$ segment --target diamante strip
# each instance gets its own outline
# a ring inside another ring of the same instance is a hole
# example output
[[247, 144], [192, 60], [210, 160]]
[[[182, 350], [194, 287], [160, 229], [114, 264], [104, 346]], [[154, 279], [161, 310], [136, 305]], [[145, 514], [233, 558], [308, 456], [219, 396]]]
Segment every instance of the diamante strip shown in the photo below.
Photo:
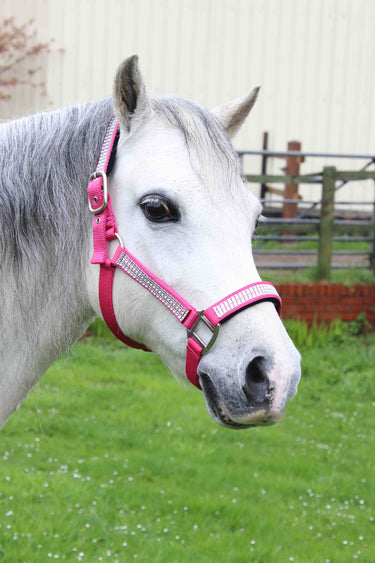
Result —
[[278, 297], [278, 294], [276, 290], [273, 286], [265, 285], [261, 284], [261, 285], [252, 286], [238, 292], [230, 297], [223, 300], [213, 307], [213, 309], [218, 318], [221, 318], [238, 307], [246, 303], [250, 303], [259, 298], [264, 297]]
[[189, 312], [189, 310], [142, 270], [128, 255], [122, 252], [116, 262], [116, 264], [126, 273], [151, 293], [169, 309], [182, 324]]
[[96, 171], [106, 172], [105, 167], [109, 149], [117, 122], [116, 118], [113, 117], [107, 129], [105, 137], [103, 142], [101, 151]]

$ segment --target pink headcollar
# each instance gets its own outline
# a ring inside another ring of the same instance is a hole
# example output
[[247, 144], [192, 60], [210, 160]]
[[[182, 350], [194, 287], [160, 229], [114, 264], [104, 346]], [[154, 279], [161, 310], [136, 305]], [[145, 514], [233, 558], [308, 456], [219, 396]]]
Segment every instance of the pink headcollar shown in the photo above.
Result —
[[[201, 389], [197, 370], [202, 355], [208, 352], [215, 342], [221, 324], [231, 316], [249, 306], [262, 301], [273, 301], [279, 314], [281, 309], [281, 300], [275, 288], [271, 283], [262, 281], [250, 284], [229, 295], [203, 311], [198, 311], [163, 281], [153, 274], [134, 257], [124, 246], [118, 233], [107, 183], [107, 171], [112, 152], [115, 146], [119, 128], [118, 122], [113, 117], [107, 130], [96, 171], [91, 175], [88, 187], [89, 207], [94, 216], [93, 221], [93, 238], [94, 248], [91, 264], [100, 264], [99, 289], [99, 301], [104, 320], [115, 336], [129, 346], [147, 351], [146, 347], [128, 338], [121, 330], [117, 322], [113, 305], [113, 282], [116, 268], [121, 270], [152, 294], [174, 315], [177, 320], [187, 328], [186, 374], [191, 383]], [[113, 258], [108, 257], [108, 242], [116, 238], [120, 241]]]

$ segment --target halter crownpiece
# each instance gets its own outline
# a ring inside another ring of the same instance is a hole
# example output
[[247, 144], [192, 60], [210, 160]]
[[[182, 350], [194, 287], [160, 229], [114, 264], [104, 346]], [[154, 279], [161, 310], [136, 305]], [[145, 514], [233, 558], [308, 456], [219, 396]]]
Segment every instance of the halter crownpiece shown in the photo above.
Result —
[[[118, 137], [119, 125], [113, 116], [107, 129], [96, 170], [90, 177], [88, 188], [89, 208], [93, 216], [93, 244], [94, 248], [91, 263], [100, 265], [99, 286], [99, 301], [104, 321], [116, 337], [129, 346], [148, 351], [145, 346], [130, 339], [121, 331], [116, 318], [113, 305], [113, 285], [115, 270], [119, 269], [143, 287], [161, 302], [187, 330], [186, 376], [196, 387], [201, 388], [197, 371], [201, 357], [211, 349], [218, 335], [221, 324], [240, 311], [247, 307], [263, 301], [272, 301], [280, 315], [281, 300], [275, 288], [271, 283], [262, 281], [250, 284], [229, 295], [203, 311], [198, 311], [168, 285], [152, 273], [125, 248], [118, 232], [109, 194], [107, 176], [109, 163], [115, 151]], [[116, 238], [120, 242], [113, 258], [108, 257], [108, 242]]]

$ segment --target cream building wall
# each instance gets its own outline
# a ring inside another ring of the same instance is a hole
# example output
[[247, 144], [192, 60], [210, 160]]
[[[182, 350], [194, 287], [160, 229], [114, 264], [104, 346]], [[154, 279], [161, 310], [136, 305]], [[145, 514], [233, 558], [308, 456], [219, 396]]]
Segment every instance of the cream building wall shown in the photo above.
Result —
[[[122, 59], [135, 51], [139, 54], [141, 67], [151, 94], [173, 94], [187, 97], [211, 107], [241, 95], [254, 85], [262, 84], [259, 99], [247, 124], [234, 141], [237, 149], [256, 149], [261, 147], [263, 131], [269, 131], [270, 149], [284, 150], [288, 140], [299, 139], [305, 151], [375, 154], [375, 0], [1, 0], [0, 17], [15, 16], [19, 23], [33, 17], [40, 41], [54, 38], [53, 52], [45, 58], [44, 76], [48, 94], [44, 99], [26, 87], [18, 88], [10, 103], [1, 103], [0, 117], [4, 119], [43, 109], [54, 108], [107, 95], [111, 90], [114, 73]], [[373, 199], [373, 182], [352, 185], [341, 192], [340, 197], [346, 199]], [[302, 171], [318, 170], [323, 164], [334, 164], [347, 169], [361, 167], [362, 161], [337, 162], [308, 159], [302, 166]], [[259, 171], [259, 159], [247, 157], [245, 161], [246, 171]], [[283, 163], [275, 159], [270, 164], [270, 171], [277, 173]], [[304, 198], [313, 197], [313, 188], [303, 187]]]

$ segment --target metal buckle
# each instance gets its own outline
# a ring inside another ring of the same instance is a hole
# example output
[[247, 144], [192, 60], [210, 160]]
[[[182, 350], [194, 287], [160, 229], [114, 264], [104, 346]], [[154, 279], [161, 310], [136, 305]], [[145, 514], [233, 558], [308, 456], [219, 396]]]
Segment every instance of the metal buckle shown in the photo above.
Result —
[[103, 201], [102, 205], [98, 208], [93, 208], [91, 205], [90, 198], [89, 201], [89, 208], [90, 212], [96, 215], [100, 213], [107, 207], [108, 199], [108, 188], [107, 177], [105, 173], [105, 172], [100, 171], [96, 171], [90, 176], [89, 180], [90, 182], [100, 177], [102, 178], [102, 183]]
[[[220, 326], [219, 322], [215, 327], [204, 314], [204, 311], [197, 311], [199, 315], [197, 320], [191, 329], [187, 329], [188, 338], [192, 338], [202, 346], [201, 354], [203, 355], [207, 353], [211, 348], [214, 344], [217, 338], [219, 331]], [[197, 333], [198, 325], [202, 322], [205, 327], [206, 327], [210, 330], [212, 334], [210, 339], [208, 343], [205, 343], [201, 336]]]

